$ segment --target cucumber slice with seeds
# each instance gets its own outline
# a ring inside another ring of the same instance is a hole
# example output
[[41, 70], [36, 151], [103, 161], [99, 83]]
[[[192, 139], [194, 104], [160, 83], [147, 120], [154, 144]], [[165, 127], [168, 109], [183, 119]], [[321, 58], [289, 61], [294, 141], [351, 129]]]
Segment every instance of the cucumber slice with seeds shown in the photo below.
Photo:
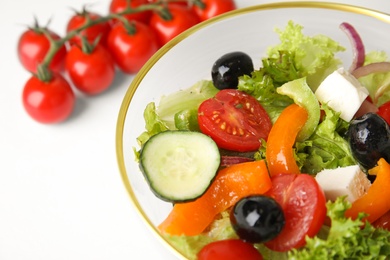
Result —
[[183, 131], [165, 131], [151, 137], [145, 144], [140, 153], [140, 168], [146, 179], [151, 189], [156, 196], [166, 201], [175, 202], [183, 202], [193, 200], [201, 196], [207, 190], [214, 178], [218, 170], [220, 163], [220, 156], [218, 148], [215, 142], [209, 137], [199, 132]]

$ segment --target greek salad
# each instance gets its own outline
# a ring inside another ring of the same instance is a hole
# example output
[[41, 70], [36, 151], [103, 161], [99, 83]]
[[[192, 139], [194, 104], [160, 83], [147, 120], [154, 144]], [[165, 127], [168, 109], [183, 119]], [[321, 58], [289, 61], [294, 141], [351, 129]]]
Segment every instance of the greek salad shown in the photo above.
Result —
[[[305, 35], [303, 26], [290, 21], [284, 28], [275, 30], [280, 39], [280, 43], [270, 46], [260, 68], [254, 68], [251, 57], [239, 50], [223, 55], [211, 65], [211, 80], [203, 79], [186, 89], [162, 97], [158, 104], [151, 101], [144, 110], [145, 130], [137, 139], [140, 147], [134, 149], [141, 171], [154, 194], [161, 199], [172, 203], [172, 210], [158, 228], [162, 235], [176, 248], [189, 259], [387, 259], [390, 254], [390, 93], [387, 89], [390, 84], [390, 66], [385, 51], [367, 51], [357, 30], [350, 23], [341, 23], [340, 28], [350, 40], [352, 46], [348, 49], [325, 35]], [[354, 58], [349, 67], [345, 67], [337, 53], [351, 50]]]

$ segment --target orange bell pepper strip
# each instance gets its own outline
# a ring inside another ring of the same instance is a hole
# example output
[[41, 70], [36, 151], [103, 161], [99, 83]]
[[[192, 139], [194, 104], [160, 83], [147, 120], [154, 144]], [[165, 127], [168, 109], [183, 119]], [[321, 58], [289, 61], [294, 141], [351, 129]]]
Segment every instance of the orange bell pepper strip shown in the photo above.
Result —
[[366, 194], [361, 197], [353, 202], [351, 208], [347, 209], [344, 216], [354, 219], [358, 218], [358, 213], [363, 212], [369, 215], [363, 218], [364, 223], [366, 220], [372, 223], [383, 215], [390, 210], [390, 166], [383, 157], [378, 161], [378, 165], [370, 170], [369, 173], [376, 175], [376, 178], [368, 190]]
[[182, 203], [176, 203], [168, 216], [158, 227], [160, 232], [175, 235], [185, 235], [189, 236], [201, 234], [212, 222], [218, 214], [232, 206], [240, 199], [250, 195], [263, 194], [269, 190], [272, 185], [264, 159], [259, 161], [247, 162], [233, 165], [223, 169], [218, 172], [216, 177], [206, 192], [200, 197], [194, 201]]
[[266, 159], [270, 175], [273, 176], [283, 173], [284, 174], [297, 174], [301, 173], [294, 157], [293, 147], [297, 135], [308, 119], [308, 114], [306, 109], [296, 104], [292, 104], [285, 108], [280, 115], [272, 127], [267, 140], [266, 153]]

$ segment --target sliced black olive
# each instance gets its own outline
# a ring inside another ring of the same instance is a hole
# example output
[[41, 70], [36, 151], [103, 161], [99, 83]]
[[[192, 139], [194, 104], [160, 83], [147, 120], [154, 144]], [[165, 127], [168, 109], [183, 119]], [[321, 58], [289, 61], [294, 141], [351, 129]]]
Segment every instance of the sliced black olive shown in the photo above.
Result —
[[214, 86], [221, 90], [224, 89], [236, 89], [238, 85], [238, 78], [243, 75], [249, 75], [253, 72], [254, 68], [252, 60], [246, 53], [242, 52], [232, 52], [226, 54], [222, 56], [213, 64], [211, 73]]
[[230, 214], [230, 220], [233, 228], [239, 237], [246, 242], [255, 243], [262, 243], [270, 240], [277, 236], [281, 231], [285, 224], [285, 219], [283, 211], [281, 207], [273, 198], [267, 196], [258, 195], [254, 196], [249, 196], [238, 201], [233, 208]]
[[353, 157], [366, 169], [370, 169], [375, 166], [380, 158], [383, 158], [390, 163], [390, 130], [389, 126], [383, 118], [374, 113], [368, 113], [360, 117], [351, 121], [347, 134], [348, 139]]

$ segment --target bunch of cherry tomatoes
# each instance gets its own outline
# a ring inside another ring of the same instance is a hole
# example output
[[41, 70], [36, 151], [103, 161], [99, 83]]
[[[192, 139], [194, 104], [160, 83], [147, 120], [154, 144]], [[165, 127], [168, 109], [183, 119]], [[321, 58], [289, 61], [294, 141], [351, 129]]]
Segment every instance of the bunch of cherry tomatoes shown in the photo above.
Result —
[[[18, 46], [18, 55], [21, 63], [32, 75], [25, 84], [22, 95], [23, 106], [30, 117], [41, 123], [56, 123], [66, 120], [72, 113], [76, 98], [73, 88], [87, 95], [97, 95], [109, 88], [114, 79], [117, 70], [130, 74], [135, 74], [156, 51], [170, 40], [185, 30], [203, 21], [236, 8], [234, 0], [111, 0], [108, 14], [104, 16], [94, 12], [90, 12], [84, 7], [82, 11], [76, 13], [69, 19], [66, 29], [66, 34], [63, 38], [48, 28], [39, 26], [37, 22], [34, 26], [29, 28], [20, 36]], [[69, 76], [70, 82], [66, 79], [65, 74]]]

